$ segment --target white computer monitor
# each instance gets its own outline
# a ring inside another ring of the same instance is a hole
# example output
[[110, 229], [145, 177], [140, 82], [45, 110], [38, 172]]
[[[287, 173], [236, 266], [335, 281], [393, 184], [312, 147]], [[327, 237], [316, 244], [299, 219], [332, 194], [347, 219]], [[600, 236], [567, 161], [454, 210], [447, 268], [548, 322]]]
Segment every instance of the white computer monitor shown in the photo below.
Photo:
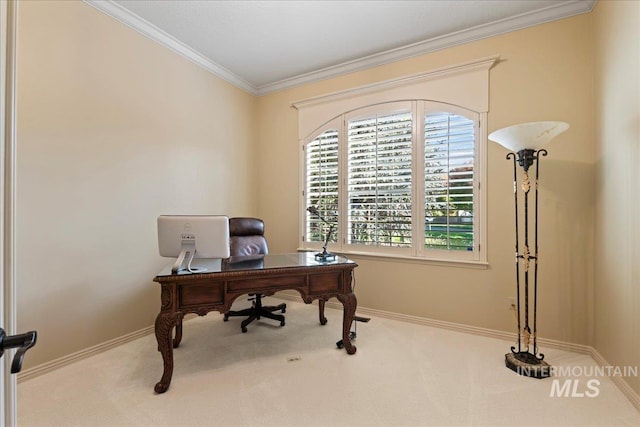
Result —
[[184, 270], [191, 272], [201, 272], [206, 269], [191, 268], [191, 263], [194, 258], [226, 258], [230, 257], [229, 232], [229, 220], [228, 216], [212, 215], [160, 215], [157, 220], [159, 253], [164, 257], [178, 257], [172, 269], [174, 274]]

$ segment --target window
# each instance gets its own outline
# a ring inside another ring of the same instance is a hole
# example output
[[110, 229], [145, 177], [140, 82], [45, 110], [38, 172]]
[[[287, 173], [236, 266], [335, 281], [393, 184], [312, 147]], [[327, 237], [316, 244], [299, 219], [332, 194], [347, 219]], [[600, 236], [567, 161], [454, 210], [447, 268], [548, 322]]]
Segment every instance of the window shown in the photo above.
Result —
[[[383, 89], [371, 87], [294, 104], [299, 111], [299, 127], [301, 136], [301, 248], [315, 250], [323, 245], [330, 225], [333, 229], [328, 249], [340, 253], [453, 262], [486, 263], [484, 195], [482, 184], [484, 174], [488, 96], [487, 71], [497, 58], [472, 63], [468, 75], [457, 66], [448, 80], [439, 73], [436, 81], [418, 79], [405, 85], [394, 81]], [[442, 94], [443, 101], [409, 98], [406, 94]], [[318, 209], [320, 217], [308, 213], [306, 208], [312, 206]]]
[[473, 220], [474, 212], [474, 195], [475, 133], [473, 119], [445, 112], [426, 114], [424, 124], [425, 129], [424, 146], [425, 151], [424, 170], [425, 194], [425, 248], [432, 249], [465, 250], [470, 251], [474, 250], [475, 237]]
[[412, 238], [412, 116], [410, 111], [390, 114], [377, 114], [349, 120], [347, 127], [347, 166], [348, 228], [347, 243], [364, 245], [410, 247]]
[[478, 184], [476, 177], [477, 114], [472, 112], [453, 112], [451, 106], [427, 101], [385, 103], [351, 112], [330, 123], [305, 145], [305, 205], [317, 207], [322, 218], [310, 214], [306, 216], [303, 247], [312, 247], [324, 241], [329, 223], [338, 232], [331, 235], [332, 250], [383, 255], [396, 255], [440, 259], [475, 259], [479, 250], [476, 214]]
[[[328, 129], [308, 144], [306, 148], [306, 206], [316, 206], [326, 221], [332, 224], [337, 224], [338, 212], [338, 131], [334, 129]], [[311, 242], [323, 242], [325, 238], [324, 223], [316, 216], [310, 216], [306, 222], [306, 239]], [[336, 234], [332, 234], [331, 242], [336, 242]]]

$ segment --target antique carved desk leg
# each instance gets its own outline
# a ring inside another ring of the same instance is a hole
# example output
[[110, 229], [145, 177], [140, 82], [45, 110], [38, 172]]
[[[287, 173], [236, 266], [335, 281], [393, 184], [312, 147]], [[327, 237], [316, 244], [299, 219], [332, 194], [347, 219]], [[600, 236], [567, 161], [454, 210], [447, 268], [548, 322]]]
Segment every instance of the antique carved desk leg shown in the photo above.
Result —
[[155, 328], [155, 332], [158, 345], [158, 350], [161, 354], [163, 359], [164, 369], [161, 380], [155, 386], [154, 390], [158, 393], [164, 393], [169, 387], [171, 381], [173, 369], [173, 353], [172, 330], [183, 314], [178, 312], [172, 313], [162, 312], [156, 317]]
[[324, 314], [325, 304], [327, 300], [325, 298], [321, 298], [318, 300], [319, 304], [319, 320], [321, 325], [325, 325], [327, 322], [327, 320]]
[[353, 354], [356, 352], [357, 348], [353, 346], [350, 340], [350, 330], [352, 322], [353, 322], [357, 304], [357, 300], [355, 294], [351, 292], [347, 294], [339, 294], [337, 297], [339, 301], [343, 304], [343, 334], [342, 338], [344, 347], [348, 354]]
[[176, 321], [175, 332], [175, 337], [173, 340], [173, 348], [177, 348], [179, 345], [181, 341], [182, 337], [182, 317], [181, 317]]
[[[160, 393], [164, 393], [169, 387], [171, 381], [173, 369], [173, 348], [174, 342], [172, 338], [172, 330], [179, 322], [180, 326], [182, 322], [183, 313], [174, 311], [172, 294], [175, 295], [175, 288], [167, 284], [163, 284], [161, 290], [161, 311], [158, 315], [155, 322], [155, 333], [158, 344], [158, 351], [162, 354], [164, 368], [162, 378], [154, 387], [155, 392]], [[181, 337], [181, 333], [176, 332], [176, 337], [178, 344]]]

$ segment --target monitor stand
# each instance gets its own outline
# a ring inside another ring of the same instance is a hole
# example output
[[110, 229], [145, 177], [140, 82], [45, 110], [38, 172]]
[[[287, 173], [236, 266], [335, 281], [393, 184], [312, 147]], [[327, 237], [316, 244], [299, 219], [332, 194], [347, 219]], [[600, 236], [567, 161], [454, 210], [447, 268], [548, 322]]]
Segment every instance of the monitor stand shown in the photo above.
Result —
[[[181, 272], [187, 271], [190, 273], [199, 273], [203, 272], [207, 270], [206, 268], [200, 268], [192, 267], [191, 264], [195, 256], [196, 249], [195, 246], [195, 241], [192, 239], [184, 239], [183, 237], [181, 252], [175, 262], [172, 268], [172, 274], [177, 274]], [[186, 263], [186, 267], [182, 267], [183, 263]]]

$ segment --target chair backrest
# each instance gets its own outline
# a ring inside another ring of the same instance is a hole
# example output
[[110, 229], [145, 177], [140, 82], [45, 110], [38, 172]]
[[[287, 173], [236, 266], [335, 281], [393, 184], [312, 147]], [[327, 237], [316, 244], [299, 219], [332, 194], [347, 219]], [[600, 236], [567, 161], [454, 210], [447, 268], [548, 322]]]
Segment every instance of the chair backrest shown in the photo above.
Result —
[[230, 256], [246, 256], [253, 255], [268, 254], [268, 247], [266, 239], [264, 236], [264, 223], [261, 219], [253, 218], [238, 217], [229, 219], [230, 245]]

